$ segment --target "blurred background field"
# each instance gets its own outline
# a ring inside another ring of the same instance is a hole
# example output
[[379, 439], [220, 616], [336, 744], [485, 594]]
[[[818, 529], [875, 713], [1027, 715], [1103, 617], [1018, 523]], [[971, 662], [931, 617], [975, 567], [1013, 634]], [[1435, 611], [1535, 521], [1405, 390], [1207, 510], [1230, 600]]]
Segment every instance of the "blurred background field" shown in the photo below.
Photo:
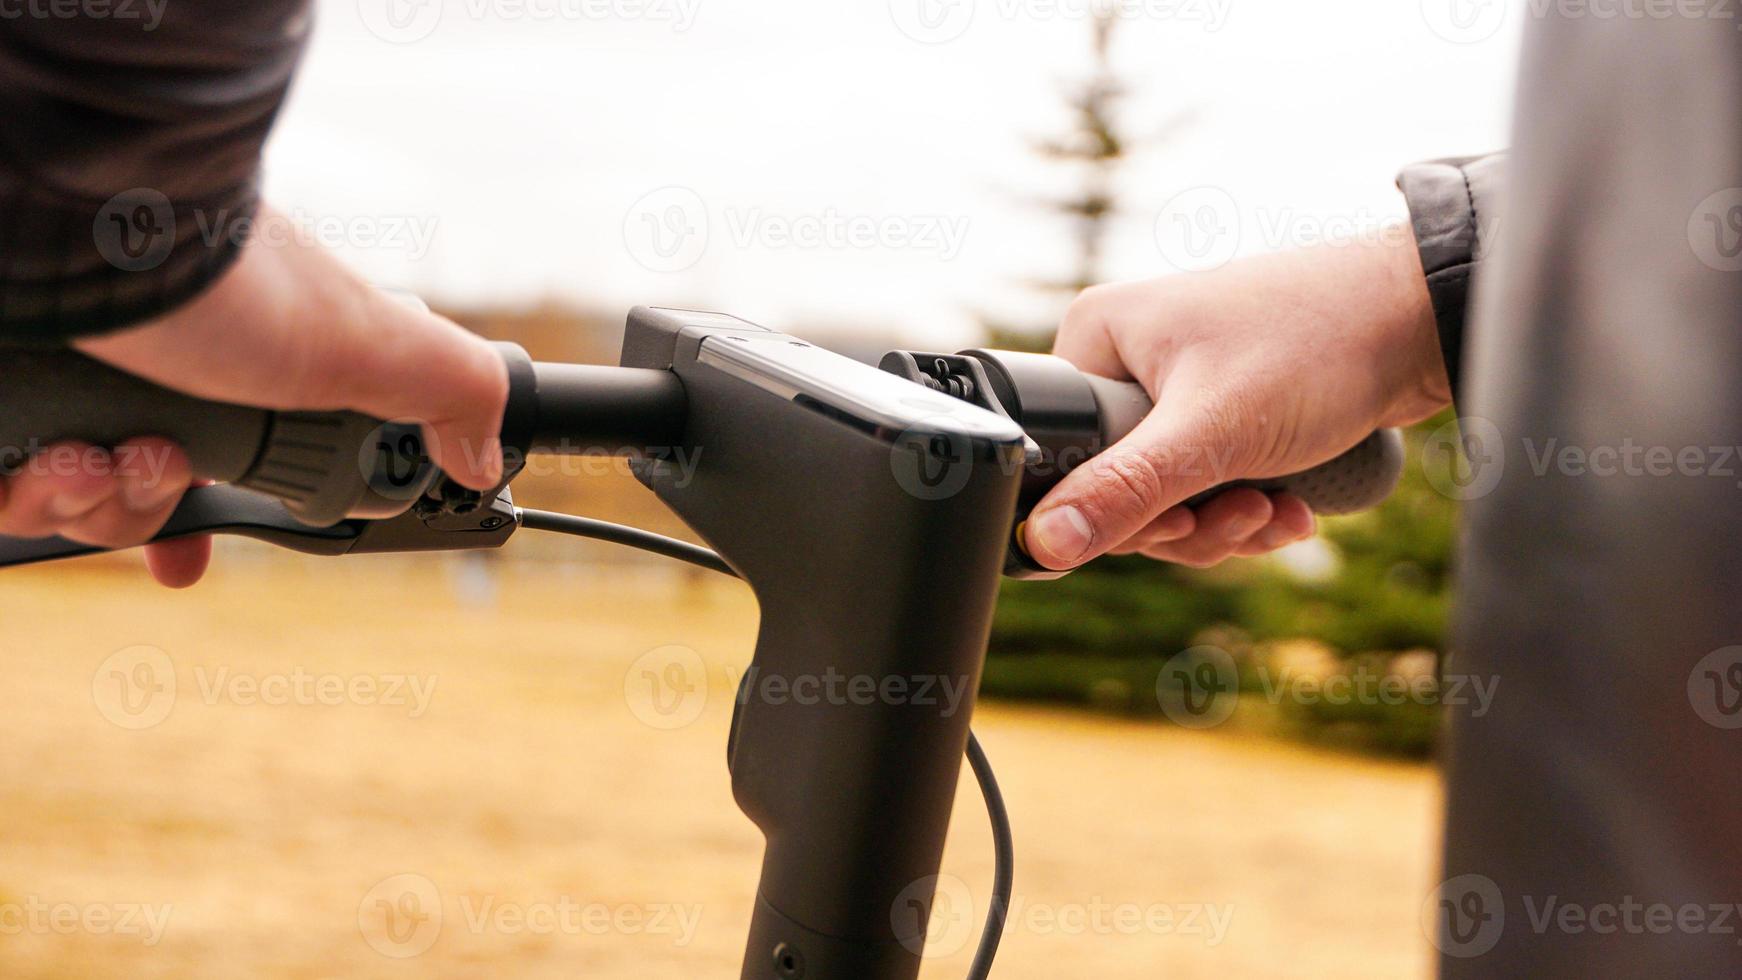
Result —
[[[83, 910], [137, 903], [168, 911], [160, 941], [85, 929], [0, 931], [0, 974], [9, 977], [707, 977], [735, 975], [761, 848], [757, 833], [732, 805], [723, 755], [733, 669], [742, 669], [754, 635], [755, 607], [744, 587], [649, 567], [531, 559], [502, 566], [482, 589], [471, 568], [454, 560], [308, 559], [231, 547], [211, 580], [186, 594], [161, 593], [123, 558], [10, 574], [0, 596], [0, 697], [7, 706], [0, 745], [0, 906], [70, 903]], [[1429, 947], [1415, 917], [1431, 886], [1438, 787], [1428, 767], [1292, 747], [1274, 740], [994, 701], [975, 720], [1008, 796], [1016, 832], [1018, 912], [996, 975], [1007, 977], [1427, 976]], [[670, 730], [649, 726], [625, 692], [638, 656], [673, 643], [693, 649], [707, 665], [706, 703], [692, 723]], [[254, 704], [217, 673], [248, 676], [416, 677], [434, 688], [426, 703]], [[571, 929], [537, 934], [508, 920], [477, 920], [484, 903], [535, 910], [564, 900], [621, 912], [676, 906], [696, 912], [694, 932]], [[991, 872], [984, 813], [972, 783], [963, 783], [944, 871], [958, 900], [943, 936], [978, 922]], [[359, 917], [383, 880], [418, 875], [437, 888], [440, 926], [427, 950], [409, 958]], [[111, 655], [143, 644], [164, 652], [176, 684], [166, 715], [138, 731], [116, 725]], [[1098, 907], [1171, 911], [1173, 927], [1124, 927]], [[925, 977], [959, 977], [972, 950], [941, 947]], [[1212, 910], [1226, 928], [1206, 931]]]
[[[1120, 5], [1123, 16], [1096, 18], [1093, 4], [991, 1], [522, 4], [450, 0], [408, 5], [403, 30], [370, 0], [322, 0], [307, 65], [268, 151], [267, 196], [375, 281], [415, 289], [462, 324], [548, 359], [614, 363], [624, 310], [635, 303], [720, 309], [869, 359], [889, 348], [951, 349], [986, 342], [1041, 349], [1075, 289], [1096, 281], [1193, 271], [1241, 255], [1378, 234], [1404, 210], [1389, 182], [1404, 162], [1499, 147], [1520, 19], [1506, 3], [1447, 20], [1439, 2], [1242, 0]], [[607, 546], [521, 533], [502, 556], [319, 561], [228, 542], [209, 581], [181, 595], [150, 588], [131, 555], [8, 574], [0, 591], [0, 795], [0, 977], [708, 977], [736, 975], [761, 842], [731, 801], [723, 755], [732, 680], [748, 661], [757, 613], [743, 586]], [[1112, 559], [1059, 582], [1005, 584], [976, 720], [1016, 823], [1018, 904], [996, 977], [1412, 977], [1432, 966], [1418, 914], [1434, 880], [1439, 818], [1435, 751], [1458, 474], [1423, 447], [1440, 419], [1415, 430], [1403, 488], [1376, 513], [1326, 522], [1322, 539], [1204, 573]], [[984, 811], [967, 784], [952, 829], [930, 980], [962, 975], [991, 874]], [[689, 534], [612, 460], [554, 463], [515, 484], [519, 503]], [[646, 657], [677, 649], [707, 673], [688, 723], [664, 728], [635, 694]], [[423, 708], [350, 694], [340, 703], [261, 704], [249, 687], [303, 677], [433, 684]], [[515, 919], [569, 902], [615, 914], [700, 910], [682, 935], [634, 923], [551, 932]], [[136, 906], [169, 911], [161, 940], [18, 918], [42, 904], [79, 913]], [[964, 233], [945, 250], [911, 236], [802, 244], [774, 233], [845, 220], [913, 233], [944, 225]], [[1375, 677], [1419, 692], [1395, 704], [1309, 696], [1329, 685]], [[1106, 909], [1172, 915], [1166, 928], [1109, 926]], [[1198, 731], [1181, 698], [1226, 719]]]

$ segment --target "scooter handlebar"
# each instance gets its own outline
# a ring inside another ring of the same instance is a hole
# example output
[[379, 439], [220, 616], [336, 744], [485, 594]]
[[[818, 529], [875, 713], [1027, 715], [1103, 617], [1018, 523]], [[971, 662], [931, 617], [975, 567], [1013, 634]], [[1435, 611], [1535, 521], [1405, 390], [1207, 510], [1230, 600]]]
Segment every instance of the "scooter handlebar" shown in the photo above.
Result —
[[428, 485], [435, 471], [426, 463], [420, 429], [414, 424], [385, 423], [354, 412], [273, 411], [196, 398], [160, 386], [68, 349], [24, 349], [7, 351], [9, 379], [0, 400], [0, 470], [14, 470], [54, 442], [77, 440], [108, 449], [135, 437], [160, 436], [176, 442], [186, 451], [196, 477], [234, 484], [278, 497], [299, 520], [314, 526], [328, 526], [348, 517], [388, 517], [404, 511]]
[[[354, 412], [273, 411], [188, 396], [127, 373], [70, 349], [8, 349], [8, 380], [0, 393], [0, 474], [15, 470], [52, 444], [73, 439], [108, 449], [135, 437], [160, 436], [182, 446], [197, 477], [247, 488], [278, 498], [297, 519], [313, 527], [327, 527], [346, 519], [385, 519], [401, 515], [429, 490], [438, 473], [427, 457], [422, 427], [415, 419], [385, 422]], [[502, 439], [512, 453], [618, 451], [638, 445], [669, 445], [681, 435], [685, 404], [682, 384], [668, 371], [586, 365], [536, 364], [515, 344], [498, 344], [512, 379]]]

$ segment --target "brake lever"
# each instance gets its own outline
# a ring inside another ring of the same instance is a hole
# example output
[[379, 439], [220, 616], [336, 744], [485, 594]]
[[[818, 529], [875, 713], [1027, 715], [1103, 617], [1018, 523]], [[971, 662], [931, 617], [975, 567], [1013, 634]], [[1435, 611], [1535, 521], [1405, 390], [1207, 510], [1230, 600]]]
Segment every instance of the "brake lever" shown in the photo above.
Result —
[[[278, 498], [230, 484], [190, 488], [153, 543], [203, 534], [222, 534], [248, 538], [306, 554], [331, 557], [341, 555], [490, 549], [502, 546], [519, 526], [507, 487], [479, 497], [461, 512], [444, 505], [442, 495], [427, 497], [399, 516], [380, 520], [351, 519], [326, 527], [314, 527], [299, 521]], [[19, 566], [116, 550], [75, 542], [63, 538], [21, 539], [0, 537], [0, 567]]]

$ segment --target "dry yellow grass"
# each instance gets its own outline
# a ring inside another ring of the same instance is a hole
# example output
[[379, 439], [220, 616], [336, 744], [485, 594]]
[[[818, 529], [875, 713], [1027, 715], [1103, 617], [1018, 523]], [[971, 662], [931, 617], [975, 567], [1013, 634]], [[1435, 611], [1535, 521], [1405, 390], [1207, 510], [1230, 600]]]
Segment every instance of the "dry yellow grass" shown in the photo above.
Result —
[[[723, 755], [731, 668], [746, 662], [757, 614], [743, 587], [620, 567], [590, 571], [572, 564], [501, 564], [498, 596], [477, 595], [478, 573], [444, 561], [267, 559], [242, 548], [192, 593], [166, 594], [114, 563], [8, 573], [0, 590], [0, 807], [0, 975], [8, 977], [736, 977], [761, 841], [731, 802]], [[1439, 789], [1430, 769], [1315, 753], [1264, 742], [1066, 713], [990, 705], [976, 722], [1006, 788], [1018, 838], [1017, 919], [1005, 942], [997, 977], [1404, 977], [1426, 975], [1429, 963], [1416, 912], [1430, 885]], [[644, 725], [625, 700], [625, 676], [636, 656], [667, 643], [692, 647], [710, 667], [710, 694], [698, 719], [673, 731]], [[972, 896], [982, 896], [991, 871], [983, 808], [965, 782], [945, 867]], [[353, 693], [322, 705], [319, 687], [275, 692], [309, 703], [257, 704], [246, 683], [300, 677], [353, 681], [416, 677], [429, 699], [421, 714], [410, 690]], [[386, 935], [375, 900], [395, 892], [402, 873], [433, 885], [440, 930]], [[177, 685], [172, 701], [137, 687], [136, 717], [117, 701], [136, 644], [163, 650]], [[128, 930], [53, 917], [122, 915], [130, 908], [169, 918], [153, 946], [142, 917]], [[928, 961], [927, 980], [961, 976], [971, 947]], [[168, 706], [160, 723], [133, 731], [110, 720], [145, 721]], [[696, 915], [690, 936], [660, 914]], [[1223, 936], [1206, 935], [1210, 910], [1225, 918]], [[567, 923], [539, 917], [575, 904]]]

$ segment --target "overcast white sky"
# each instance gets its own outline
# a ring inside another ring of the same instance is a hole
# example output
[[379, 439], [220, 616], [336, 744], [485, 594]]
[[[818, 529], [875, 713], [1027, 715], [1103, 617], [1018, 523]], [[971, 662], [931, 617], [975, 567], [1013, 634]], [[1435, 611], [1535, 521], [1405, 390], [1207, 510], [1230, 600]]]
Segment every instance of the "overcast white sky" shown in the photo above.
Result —
[[[522, 304], [552, 297], [611, 307], [645, 303], [703, 304], [801, 334], [847, 323], [941, 343], [970, 339], [977, 310], [1021, 318], [1049, 315], [1053, 303], [1019, 286], [1025, 276], [1068, 271], [1068, 228], [1024, 199], [1070, 188], [1070, 172], [1034, 159], [1025, 142], [1066, 128], [1058, 82], [1087, 68], [1090, 31], [1078, 0], [322, 0], [313, 48], [269, 151], [268, 193], [294, 215], [323, 220], [349, 259], [376, 280], [411, 287], [439, 302]], [[1503, 0], [1127, 0], [1116, 55], [1135, 91], [1125, 110], [1129, 131], [1154, 132], [1174, 111], [1194, 110], [1194, 125], [1131, 160], [1109, 273], [1120, 279], [1168, 272], [1195, 255], [1213, 260], [1308, 240], [1317, 230], [1370, 226], [1403, 212], [1390, 180], [1403, 162], [1504, 146], [1521, 16]], [[1221, 236], [1181, 255], [1192, 229]]]

